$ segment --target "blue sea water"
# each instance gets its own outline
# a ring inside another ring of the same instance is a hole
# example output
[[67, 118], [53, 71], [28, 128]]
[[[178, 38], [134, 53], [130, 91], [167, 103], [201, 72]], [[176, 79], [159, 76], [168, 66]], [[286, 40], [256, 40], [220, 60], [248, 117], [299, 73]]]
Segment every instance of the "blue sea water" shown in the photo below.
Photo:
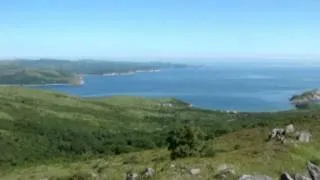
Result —
[[150, 73], [146, 72], [128, 76], [111, 76], [88, 75], [84, 77], [85, 84], [81, 86], [43, 86], [37, 88], [54, 90], [74, 95], [79, 95], [85, 97], [121, 95], [152, 97], [175, 97], [193, 104], [194, 106], [203, 108], [225, 110], [234, 110], [255, 112], [260, 111], [275, 111], [286, 110], [292, 108], [289, 102], [289, 98], [294, 94], [307, 90], [317, 88], [320, 83], [320, 67], [305, 66], [212, 66], [207, 66], [202, 68], [169, 69], [158, 72]]

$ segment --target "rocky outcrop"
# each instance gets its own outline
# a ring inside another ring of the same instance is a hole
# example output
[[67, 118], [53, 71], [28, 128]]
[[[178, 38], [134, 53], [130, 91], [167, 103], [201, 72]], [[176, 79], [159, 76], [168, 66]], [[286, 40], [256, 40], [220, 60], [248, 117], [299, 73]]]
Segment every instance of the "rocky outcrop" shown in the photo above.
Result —
[[283, 173], [280, 177], [280, 180], [311, 180], [310, 178], [299, 174], [291, 175], [288, 173], [287, 172]]
[[272, 129], [272, 130], [269, 134], [269, 139], [276, 138], [279, 140], [282, 138], [280, 137], [284, 137], [286, 133], [286, 131], [284, 129], [280, 128], [276, 128]]
[[196, 175], [201, 173], [199, 172], [201, 172], [199, 168], [192, 168], [188, 170], [190, 171], [188, 172], [192, 175]]
[[224, 164], [220, 165], [217, 169], [217, 173], [214, 177], [214, 179], [221, 180], [232, 179], [230, 178], [234, 179], [231, 177], [234, 177], [236, 173], [234, 167], [230, 165]]
[[280, 176], [280, 180], [296, 180], [288, 173], [286, 172], [284, 173]]
[[285, 143], [286, 139], [285, 140], [286, 131], [285, 129], [279, 128], [274, 128], [269, 134], [269, 140], [274, 139], [278, 140], [276, 141], [282, 141], [280, 142]]
[[288, 124], [290, 125], [286, 126], [285, 130], [286, 134], [293, 134], [295, 132], [295, 128], [293, 124]]
[[138, 178], [138, 174], [132, 172], [128, 172], [126, 176], [126, 180], [136, 180]]
[[311, 141], [312, 135], [310, 132], [306, 131], [302, 131], [301, 133], [300, 131], [298, 138], [296, 139], [300, 142], [302, 142], [309, 143]]
[[308, 171], [310, 176], [312, 180], [320, 180], [320, 167], [310, 162], [309, 162], [307, 166]]
[[241, 180], [272, 180], [272, 178], [266, 175], [261, 175], [257, 174], [259, 175], [243, 175], [238, 179]]
[[295, 175], [295, 180], [311, 180], [311, 178], [298, 174]]
[[126, 176], [126, 180], [136, 180], [142, 178], [150, 178], [154, 176], [155, 174], [155, 170], [152, 168], [147, 168], [143, 170], [139, 175], [136, 173], [130, 172], [132, 171], [128, 172], [127, 172]]
[[150, 177], [154, 176], [155, 172], [156, 171], [152, 168], [147, 168], [142, 172], [142, 176], [146, 177]]
[[[307, 169], [310, 176], [310, 177], [305, 176], [300, 174], [290, 174], [287, 172], [282, 173], [280, 176], [279, 180], [320, 180], [320, 167], [317, 165], [313, 163], [309, 162], [307, 165]], [[244, 174], [246, 175], [242, 175], [238, 180], [272, 180], [272, 178], [268, 176], [264, 175], [252, 175]]]
[[[295, 140], [299, 142], [307, 143], [311, 142], [312, 136], [312, 134], [308, 131], [304, 130], [300, 132], [298, 132], [293, 124], [290, 124], [286, 126], [285, 129], [281, 128], [274, 128], [269, 134], [269, 140], [274, 139], [283, 143], [284, 144], [288, 143], [289, 142], [295, 142]], [[292, 138], [295, 137], [296, 139]]]

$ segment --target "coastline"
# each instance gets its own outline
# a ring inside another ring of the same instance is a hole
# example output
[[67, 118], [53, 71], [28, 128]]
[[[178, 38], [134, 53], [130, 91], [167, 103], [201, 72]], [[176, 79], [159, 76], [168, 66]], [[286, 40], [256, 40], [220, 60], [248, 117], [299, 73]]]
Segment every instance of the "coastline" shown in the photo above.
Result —
[[79, 77], [79, 81], [81, 82], [77, 83], [57, 83], [41, 84], [0, 84], [0, 87], [31, 87], [48, 86], [80, 86], [84, 84], [85, 84], [85, 82], [82, 75], [77, 76]]
[[159, 72], [163, 69], [149, 69], [145, 70], [133, 70], [125, 72], [114, 72], [101, 74], [104, 76], [124, 76], [133, 75], [139, 73], [148, 73], [148, 72], [152, 73], [157, 72]]
[[38, 84], [0, 84], [0, 87], [16, 86], [21, 87], [30, 87], [49, 86], [80, 86], [84, 84], [85, 84], [85, 82], [83, 78], [84, 76], [97, 75], [113, 77], [114, 76], [127, 76], [134, 75], [138, 73], [151, 73], [160, 72], [164, 69], [160, 68], [153, 68], [149, 69], [145, 69], [131, 70], [124, 72], [114, 72], [99, 74], [80, 74], [82, 73], [75, 75], [79, 77], [79, 83], [72, 83], [72, 81], [68, 83], [56, 83]]
[[30, 87], [45, 86], [79, 86], [84, 84], [85, 83], [81, 84], [80, 84], [64, 83], [54, 83], [50, 84], [0, 84], [0, 87], [10, 87], [8, 86], [15, 87]]
[[[77, 83], [71, 83], [73, 82], [67, 83], [57, 83], [39, 84], [0, 84], [0, 87], [7, 87], [11, 86], [12, 87], [30, 87], [49, 86], [80, 86], [86, 83], [85, 82], [83, 78], [83, 77], [89, 75], [93, 75], [91, 74], [77, 74], [80, 80], [79, 81], [81, 82]], [[139, 73], [150, 73], [159, 72], [163, 69], [148, 69], [146, 70], [132, 70], [125, 72], [119, 72], [105, 73], [101, 75], [103, 76], [126, 76], [133, 75]]]

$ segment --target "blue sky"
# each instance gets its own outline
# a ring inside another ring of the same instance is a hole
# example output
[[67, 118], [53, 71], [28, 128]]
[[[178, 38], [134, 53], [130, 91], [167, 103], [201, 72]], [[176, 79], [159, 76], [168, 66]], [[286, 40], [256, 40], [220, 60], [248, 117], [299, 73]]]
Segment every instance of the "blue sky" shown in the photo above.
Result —
[[320, 1], [316, 0], [180, 0], [164, 0], [158, 1], [144, 0], [39, 0], [10, 0], [1, 2], [0, 9], [0, 57], [4, 58], [25, 57], [48, 57], [77, 58], [88, 57], [92, 58], [129, 57], [182, 57], [192, 58], [201, 57], [206, 58], [229, 57], [290, 57], [294, 58], [311, 57], [320, 57]]

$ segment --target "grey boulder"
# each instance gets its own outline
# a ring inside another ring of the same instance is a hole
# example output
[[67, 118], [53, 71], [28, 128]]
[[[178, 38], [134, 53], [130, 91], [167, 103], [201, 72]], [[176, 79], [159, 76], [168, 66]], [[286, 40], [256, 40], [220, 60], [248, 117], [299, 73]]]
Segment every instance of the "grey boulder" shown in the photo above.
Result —
[[264, 175], [243, 175], [238, 179], [241, 180], [272, 180], [272, 178], [268, 176]]
[[320, 180], [320, 167], [310, 162], [309, 162], [307, 166], [308, 171], [310, 176], [312, 180]]
[[311, 141], [312, 135], [310, 132], [306, 131], [302, 131], [302, 133], [301, 131], [298, 137], [298, 141], [302, 142], [307, 143]]

